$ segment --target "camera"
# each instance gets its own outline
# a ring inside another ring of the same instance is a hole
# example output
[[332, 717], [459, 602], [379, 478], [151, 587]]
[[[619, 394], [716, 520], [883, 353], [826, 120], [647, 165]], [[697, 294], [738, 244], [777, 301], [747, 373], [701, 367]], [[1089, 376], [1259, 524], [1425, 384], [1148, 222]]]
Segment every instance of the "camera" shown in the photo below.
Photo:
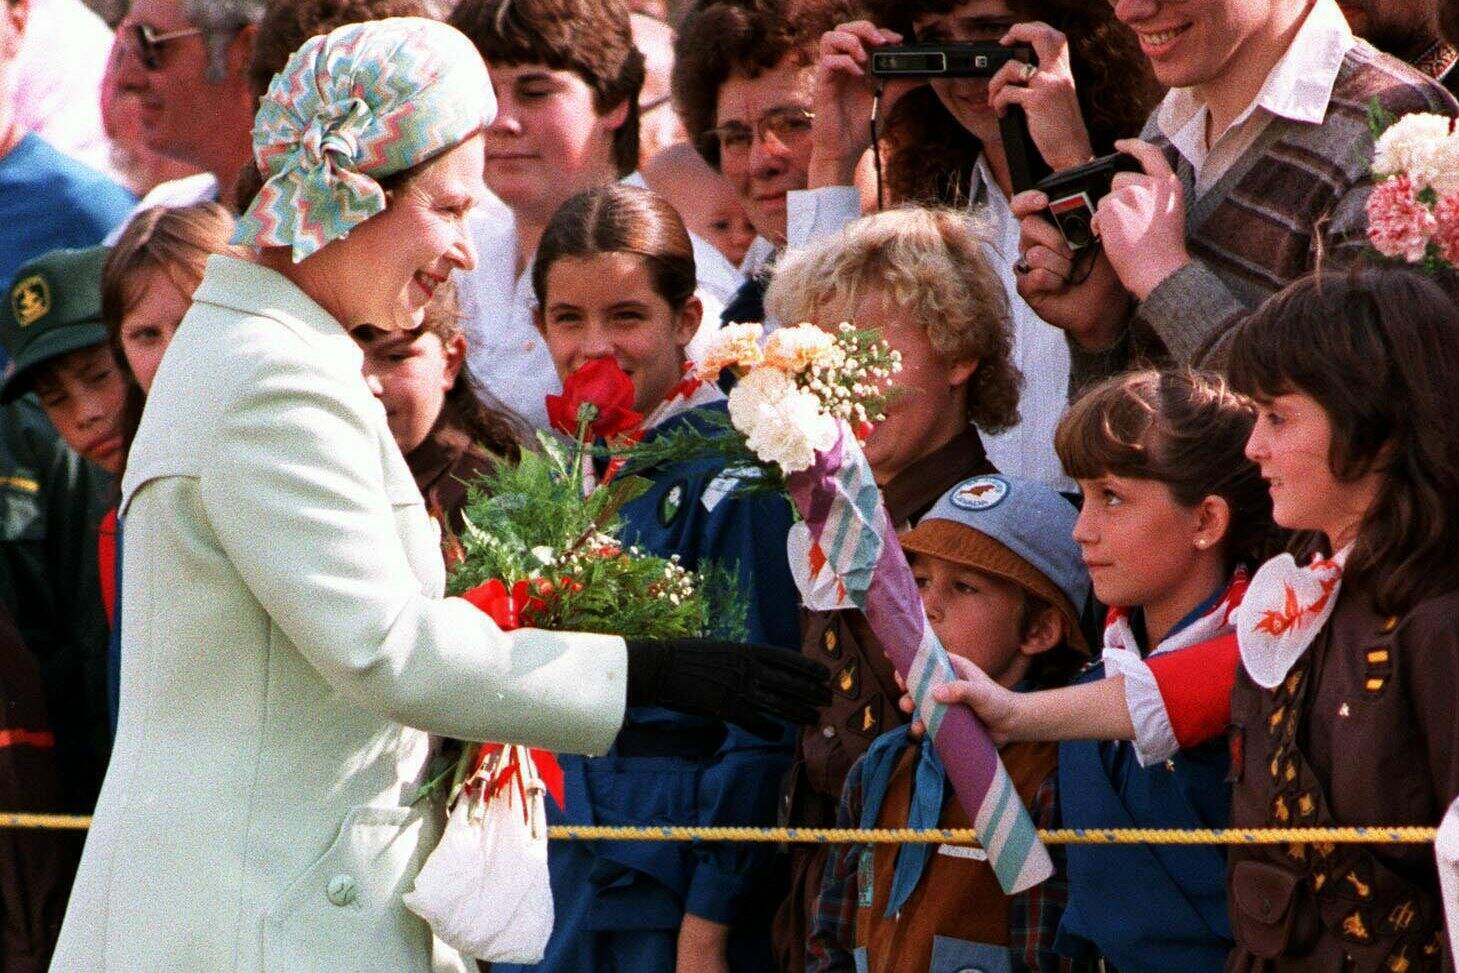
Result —
[[1115, 153], [1075, 167], [1052, 173], [1035, 184], [1033, 188], [1045, 194], [1050, 201], [1045, 215], [1060, 231], [1070, 249], [1077, 252], [1092, 245], [1096, 239], [1091, 224], [1098, 202], [1111, 191], [1114, 175], [1119, 172], [1143, 172], [1141, 165], [1134, 157], [1124, 153]]
[[871, 51], [870, 73], [876, 77], [921, 80], [936, 78], [991, 77], [1007, 62], [1036, 63], [1032, 46], [1021, 44], [1007, 47], [997, 43], [951, 43], [887, 46]]

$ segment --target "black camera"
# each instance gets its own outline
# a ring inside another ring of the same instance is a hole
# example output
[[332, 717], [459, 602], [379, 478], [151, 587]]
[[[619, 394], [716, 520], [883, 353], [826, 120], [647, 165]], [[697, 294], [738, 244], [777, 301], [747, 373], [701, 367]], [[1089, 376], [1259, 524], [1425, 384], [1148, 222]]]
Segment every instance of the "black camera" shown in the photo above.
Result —
[[887, 46], [871, 51], [870, 73], [875, 77], [921, 80], [937, 78], [991, 77], [1007, 62], [1036, 63], [1032, 46], [1022, 44], [1007, 46], [995, 43], [951, 43]]
[[1076, 252], [1092, 245], [1096, 239], [1091, 223], [1099, 201], [1109, 194], [1115, 174], [1119, 172], [1143, 172], [1142, 166], [1134, 157], [1124, 153], [1115, 153], [1075, 167], [1055, 172], [1036, 183], [1033, 188], [1045, 194], [1050, 202], [1044, 215], [1060, 230], [1068, 247]]

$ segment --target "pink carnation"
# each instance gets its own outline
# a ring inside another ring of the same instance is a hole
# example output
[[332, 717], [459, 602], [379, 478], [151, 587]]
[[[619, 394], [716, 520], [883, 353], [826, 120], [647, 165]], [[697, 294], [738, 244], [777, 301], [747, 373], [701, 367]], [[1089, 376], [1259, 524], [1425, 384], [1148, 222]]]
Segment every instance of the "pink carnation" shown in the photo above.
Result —
[[1367, 201], [1368, 237], [1375, 249], [1386, 256], [1402, 258], [1412, 263], [1421, 261], [1438, 227], [1434, 213], [1425, 205], [1416, 199], [1411, 183], [1406, 176], [1400, 175], [1377, 184]]
[[1451, 264], [1459, 268], [1459, 193], [1454, 193], [1443, 198], [1434, 209], [1437, 225], [1435, 239], [1442, 257]]

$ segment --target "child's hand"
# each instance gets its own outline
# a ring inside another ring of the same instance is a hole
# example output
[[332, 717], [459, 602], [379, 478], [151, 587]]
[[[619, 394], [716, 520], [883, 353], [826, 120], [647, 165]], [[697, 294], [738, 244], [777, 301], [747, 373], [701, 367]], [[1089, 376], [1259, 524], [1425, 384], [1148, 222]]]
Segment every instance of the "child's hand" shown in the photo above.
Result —
[[[970, 661], [955, 655], [948, 655], [959, 680], [935, 688], [934, 699], [945, 704], [963, 704], [972, 709], [986, 727], [995, 745], [1002, 746], [1016, 737], [1016, 731], [1021, 721], [1020, 695], [1001, 686]], [[904, 694], [899, 704], [904, 713], [913, 714], [916, 709], [915, 701], [906, 691], [906, 683], [898, 672], [896, 679]], [[926, 731], [921, 721], [914, 719], [911, 729], [913, 739], [920, 739]]]

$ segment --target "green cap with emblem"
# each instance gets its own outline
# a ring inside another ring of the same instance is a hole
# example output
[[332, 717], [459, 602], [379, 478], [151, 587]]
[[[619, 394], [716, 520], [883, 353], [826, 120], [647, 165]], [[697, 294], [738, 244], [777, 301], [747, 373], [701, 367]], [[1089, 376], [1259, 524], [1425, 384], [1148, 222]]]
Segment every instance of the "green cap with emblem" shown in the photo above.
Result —
[[100, 246], [82, 249], [53, 251], [22, 265], [11, 284], [0, 317], [0, 339], [11, 358], [0, 389], [0, 404], [7, 404], [30, 390], [36, 367], [69, 352], [106, 342], [107, 334], [101, 319], [101, 275], [108, 247]]

